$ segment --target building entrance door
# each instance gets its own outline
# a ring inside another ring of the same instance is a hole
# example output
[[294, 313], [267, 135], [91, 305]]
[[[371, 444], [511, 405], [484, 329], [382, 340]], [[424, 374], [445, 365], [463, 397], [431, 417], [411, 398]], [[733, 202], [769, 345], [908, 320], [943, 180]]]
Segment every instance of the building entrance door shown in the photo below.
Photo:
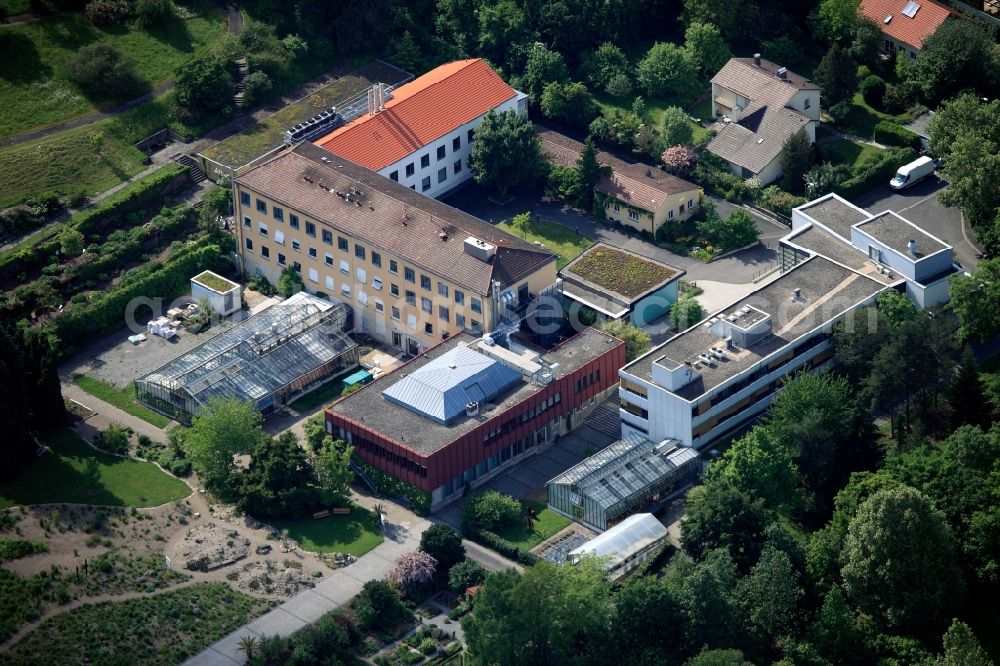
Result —
[[402, 350], [402, 334], [398, 331], [392, 331], [392, 345], [394, 348]]
[[414, 356], [419, 354], [419, 348], [420, 346], [418, 341], [411, 338], [407, 338], [407, 354]]

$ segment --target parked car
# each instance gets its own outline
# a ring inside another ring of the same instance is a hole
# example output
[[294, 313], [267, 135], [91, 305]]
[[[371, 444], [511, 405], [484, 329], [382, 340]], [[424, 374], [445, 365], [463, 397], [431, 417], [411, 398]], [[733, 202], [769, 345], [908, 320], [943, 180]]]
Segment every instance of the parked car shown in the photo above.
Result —
[[927, 156], [922, 156], [912, 162], [901, 167], [889, 182], [890, 187], [895, 190], [901, 190], [909, 187], [933, 173], [936, 167], [934, 160]]

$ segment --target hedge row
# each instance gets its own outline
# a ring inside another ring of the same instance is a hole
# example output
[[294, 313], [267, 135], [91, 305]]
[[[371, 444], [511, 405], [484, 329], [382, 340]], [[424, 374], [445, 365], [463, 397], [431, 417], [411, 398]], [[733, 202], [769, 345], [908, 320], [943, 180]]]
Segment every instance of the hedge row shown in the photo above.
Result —
[[[85, 235], [94, 233], [108, 222], [119, 219], [131, 213], [138, 212], [152, 206], [159, 207], [162, 203], [163, 197], [177, 190], [189, 181], [189, 168], [175, 163], [170, 163], [102, 201], [93, 207], [73, 215], [65, 224], [78, 230]], [[0, 254], [0, 273], [4, 273], [9, 269], [23, 271], [40, 266], [55, 254], [60, 242], [57, 235], [35, 244], [30, 238], [13, 250]]]
[[849, 199], [864, 192], [880, 182], [887, 182], [897, 170], [901, 166], [913, 161], [917, 156], [917, 151], [912, 148], [891, 148], [873, 154], [859, 163], [854, 170], [854, 175], [835, 189], [838, 194]]
[[431, 495], [411, 484], [388, 474], [372, 466], [355, 456], [353, 462], [359, 466], [367, 477], [378, 486], [381, 491], [391, 496], [404, 498], [409, 501], [415, 514], [419, 516], [429, 515], [432, 502]]
[[894, 122], [883, 120], [875, 125], [873, 138], [876, 142], [891, 146], [908, 147], [919, 149], [921, 146], [921, 141], [918, 135]]
[[532, 553], [521, 548], [493, 532], [485, 530], [476, 530], [468, 529], [463, 533], [466, 537], [491, 549], [509, 559], [528, 566], [536, 564], [540, 558]]
[[165, 307], [169, 300], [188, 291], [191, 276], [206, 270], [221, 272], [231, 272], [232, 263], [218, 246], [190, 243], [173, 252], [167, 261], [161, 264], [148, 264], [125, 275], [116, 287], [108, 291], [97, 293], [89, 303], [71, 304], [53, 323], [54, 332], [67, 344], [60, 350], [65, 356], [73, 352], [70, 340], [74, 344], [83, 344], [104, 335], [121, 329], [125, 322], [126, 309], [131, 301], [140, 297], [150, 299], [161, 298]]

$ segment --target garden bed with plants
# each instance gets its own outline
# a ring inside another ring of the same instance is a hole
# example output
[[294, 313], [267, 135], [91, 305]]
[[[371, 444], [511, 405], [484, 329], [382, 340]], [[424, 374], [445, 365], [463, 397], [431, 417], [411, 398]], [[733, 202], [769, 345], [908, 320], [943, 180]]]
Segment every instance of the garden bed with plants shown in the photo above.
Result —
[[198, 652], [269, 609], [272, 603], [237, 592], [224, 583], [201, 583], [178, 590], [165, 592], [149, 597], [87, 605], [49, 619], [14, 645], [4, 657], [14, 663], [55, 663], [64, 664], [87, 663], [133, 663], [173, 665]]
[[629, 298], [634, 298], [648, 291], [672, 277], [676, 272], [665, 266], [610, 247], [603, 246], [590, 250], [573, 263], [569, 272], [604, 289], [617, 293]]

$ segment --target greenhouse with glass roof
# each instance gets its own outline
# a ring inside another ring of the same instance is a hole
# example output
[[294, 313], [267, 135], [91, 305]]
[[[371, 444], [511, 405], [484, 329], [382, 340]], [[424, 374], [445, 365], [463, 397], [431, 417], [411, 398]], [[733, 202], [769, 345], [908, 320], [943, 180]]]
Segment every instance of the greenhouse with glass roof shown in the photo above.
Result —
[[612, 444], [548, 482], [548, 504], [553, 510], [589, 527], [602, 531], [620, 522], [626, 517], [682, 490], [695, 482], [702, 468], [701, 456], [692, 448], [683, 446], [674, 439], [656, 443], [639, 435], [631, 435]]
[[359, 355], [357, 344], [343, 331], [348, 317], [346, 306], [300, 292], [235, 325], [135, 382], [138, 402], [187, 424], [210, 398], [236, 399], [253, 404], [257, 410], [265, 414], [283, 406], [332, 377], [358, 365]]
[[584, 556], [593, 556], [600, 559], [611, 580], [617, 580], [626, 575], [655, 553], [659, 547], [667, 540], [668, 530], [654, 515], [647, 513], [632, 515], [610, 529], [569, 552], [569, 559], [575, 564]]

